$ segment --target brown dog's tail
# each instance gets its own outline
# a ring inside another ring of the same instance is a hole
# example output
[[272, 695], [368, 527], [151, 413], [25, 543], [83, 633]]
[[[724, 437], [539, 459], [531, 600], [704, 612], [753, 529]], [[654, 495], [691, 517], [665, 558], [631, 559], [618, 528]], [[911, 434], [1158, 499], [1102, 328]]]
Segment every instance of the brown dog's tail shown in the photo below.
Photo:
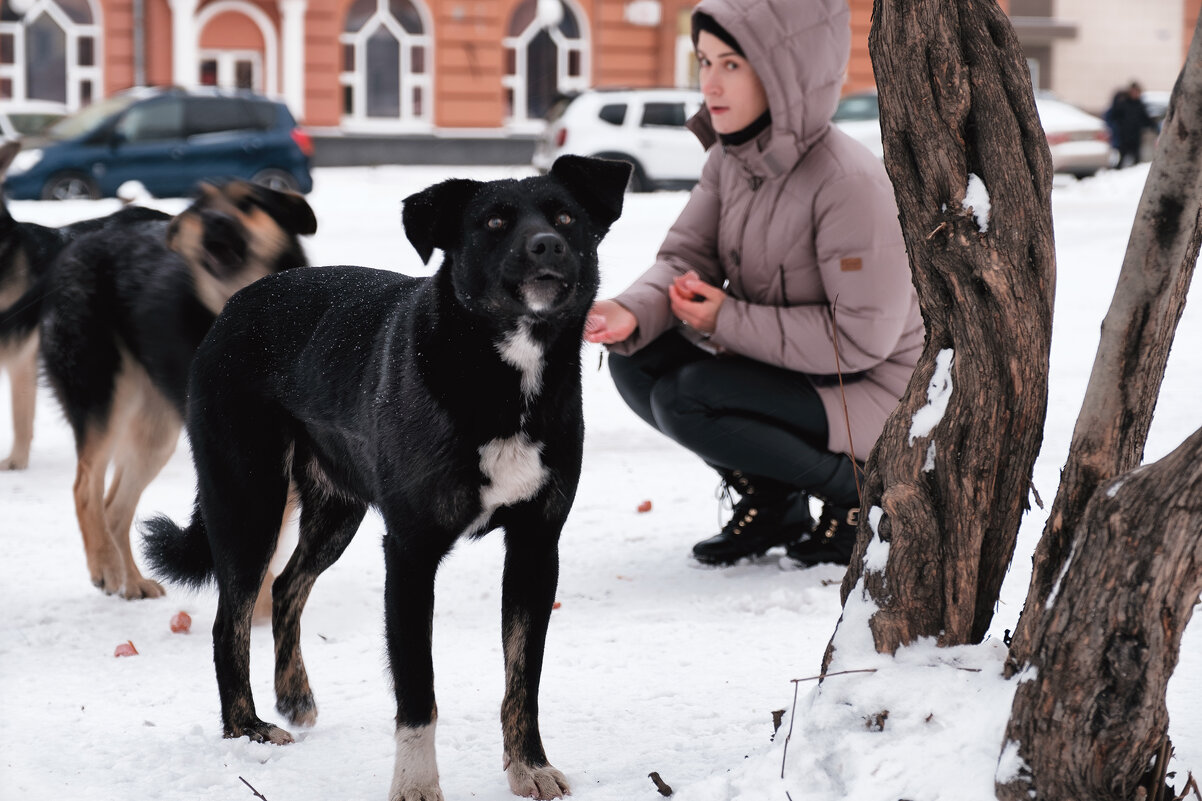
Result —
[[143, 550], [155, 577], [197, 589], [201, 589], [214, 579], [214, 562], [203, 520], [198, 509], [193, 514], [191, 524], [185, 529], [180, 527], [166, 515], [159, 515], [142, 522], [140, 528], [143, 535]]

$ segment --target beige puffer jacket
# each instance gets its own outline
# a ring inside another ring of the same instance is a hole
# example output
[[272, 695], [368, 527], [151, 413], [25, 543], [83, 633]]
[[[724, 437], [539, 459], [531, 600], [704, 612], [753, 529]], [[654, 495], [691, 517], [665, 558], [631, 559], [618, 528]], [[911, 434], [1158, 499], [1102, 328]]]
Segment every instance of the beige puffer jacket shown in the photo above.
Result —
[[[679, 323], [671, 314], [666, 289], [676, 276], [690, 269], [728, 293], [709, 342], [722, 350], [811, 375], [828, 415], [830, 449], [865, 459], [905, 389], [923, 346], [924, 327], [910, 273], [891, 185], [879, 159], [829, 123], [838, 100], [849, 53], [849, 15], [845, 0], [702, 0], [694, 10], [708, 13], [736, 39], [766, 89], [772, 125], [754, 140], [735, 147], [713, 147], [691, 198], [664, 240], [654, 266], [615, 300], [635, 314], [639, 325], [632, 337], [611, 347], [617, 353], [633, 353]], [[717, 140], [704, 107], [689, 125], [707, 147]], [[681, 327], [682, 333], [696, 340], [696, 332]], [[844, 376], [842, 393], [836, 375]]]

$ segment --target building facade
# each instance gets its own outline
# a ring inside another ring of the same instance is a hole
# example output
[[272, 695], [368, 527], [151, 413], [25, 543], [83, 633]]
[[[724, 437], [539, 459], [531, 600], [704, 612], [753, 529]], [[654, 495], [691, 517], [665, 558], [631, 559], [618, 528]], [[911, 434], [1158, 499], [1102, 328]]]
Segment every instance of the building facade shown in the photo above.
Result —
[[[249, 88], [284, 99], [300, 121], [313, 128], [378, 135], [472, 130], [504, 133], [534, 131], [558, 95], [591, 86], [689, 86], [696, 78], [687, 23], [695, 0], [0, 0], [0, 102], [51, 101], [70, 111], [133, 85], [206, 85]], [[1145, 62], [1114, 67], [1125, 79], [1138, 73], [1162, 83], [1162, 75], [1176, 76], [1202, 0], [1152, 0], [1159, 13], [1120, 0], [1008, 0], [1038, 82], [1043, 88], [1074, 87], [1066, 98], [1084, 104], [1088, 92], [1075, 86], [1081, 80], [1097, 79], [1086, 54], [1118, 62], [1122, 53], [1135, 52], [1130, 42], [1142, 30], [1116, 23], [1096, 26], [1096, 18], [1154, 17], [1153, 31], [1138, 40]], [[847, 92], [874, 86], [867, 44], [872, 0], [850, 0], [853, 48]], [[1128, 41], [1127, 51], [1093, 41], [1095, 35]], [[1093, 13], [1098, 1], [1113, 7], [1113, 13]]]

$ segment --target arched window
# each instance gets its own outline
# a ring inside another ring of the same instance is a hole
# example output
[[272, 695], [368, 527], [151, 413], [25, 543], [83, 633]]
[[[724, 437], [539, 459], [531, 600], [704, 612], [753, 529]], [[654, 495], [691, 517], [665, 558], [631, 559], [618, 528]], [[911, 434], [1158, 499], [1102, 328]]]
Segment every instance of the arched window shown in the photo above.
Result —
[[71, 111], [88, 104], [101, 93], [100, 27], [97, 13], [89, 0], [8, 0], [0, 4], [0, 101], [39, 101], [61, 104], [64, 110]]
[[505, 91], [507, 122], [514, 127], [520, 128], [539, 123], [559, 95], [588, 88], [590, 75], [587, 17], [564, 0], [524, 0], [515, 10], [509, 22], [508, 34], [502, 41], [505, 54], [505, 74], [501, 80]]
[[343, 51], [341, 81], [343, 92], [344, 124], [361, 127], [401, 128], [415, 124], [419, 127], [428, 127], [432, 119], [432, 39], [426, 9], [412, 0], [356, 0], [349, 9], [340, 39]]

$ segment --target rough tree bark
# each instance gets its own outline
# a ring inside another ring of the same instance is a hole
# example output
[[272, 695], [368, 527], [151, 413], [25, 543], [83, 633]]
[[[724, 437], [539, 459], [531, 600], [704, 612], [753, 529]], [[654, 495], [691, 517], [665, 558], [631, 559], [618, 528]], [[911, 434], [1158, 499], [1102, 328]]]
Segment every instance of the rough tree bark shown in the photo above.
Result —
[[[1102, 483], [1139, 466], [1174, 335], [1183, 310], [1202, 241], [1202, 218], [1200, 214], [1202, 154], [1202, 16], [1175, 87], [1154, 160], [1140, 202], [1112, 304], [1103, 323], [1100, 344], [1055, 501], [1034, 557], [1033, 574], [1024, 610], [1040, 610], [1064, 567], [1087, 502]], [[1040, 616], [1023, 613], [1011, 645], [1011, 671], [1029, 661]]]
[[1181, 638], [1202, 587], [1202, 433], [1200, 429], [1173, 453], [1156, 463], [1099, 487], [1081, 513], [1064, 575], [1053, 584], [1033, 647], [1031, 665], [1020, 675], [999, 767], [996, 790], [999, 801], [1061, 800], [1132, 801], [1152, 762], [1164, 746], [1169, 722], [1165, 698], [1166, 685], [1177, 663]]
[[[842, 589], [844, 603], [859, 580], [878, 609], [869, 622], [877, 650], [886, 653], [926, 635], [946, 645], [980, 642], [986, 632], [1013, 551], [1044, 427], [1054, 279], [1054, 253], [1050, 204], [1051, 161], [1034, 103], [1029, 73], [1009, 20], [994, 0], [875, 0], [869, 45], [878, 85], [886, 165], [896, 193], [904, 235], [928, 335], [915, 375], [869, 459], [861, 510], [883, 509], [875, 535], [866, 516]], [[928, 389], [941, 351], [952, 351], [947, 411], [927, 436], [911, 432], [915, 414], [928, 405]], [[963, 204], [971, 173], [983, 180], [991, 207], [987, 231]], [[890, 545], [884, 572], [865, 572], [862, 557], [877, 536]], [[837, 628], [823, 663], [829, 666], [837, 641]]]
[[1002, 801], [1037, 798], [1129, 800], [1146, 780], [1152, 757], [1167, 750], [1166, 686], [1178, 659], [1180, 640], [1202, 588], [1202, 430], [1161, 462], [1129, 472], [1140, 463], [1168, 354], [1194, 272], [1202, 238], [1202, 19], [1176, 87], [1140, 204], [1112, 305], [1103, 324], [1101, 342], [1057, 497], [1035, 557], [1033, 577], [1011, 651], [1008, 673], [1021, 672], [996, 783]]

